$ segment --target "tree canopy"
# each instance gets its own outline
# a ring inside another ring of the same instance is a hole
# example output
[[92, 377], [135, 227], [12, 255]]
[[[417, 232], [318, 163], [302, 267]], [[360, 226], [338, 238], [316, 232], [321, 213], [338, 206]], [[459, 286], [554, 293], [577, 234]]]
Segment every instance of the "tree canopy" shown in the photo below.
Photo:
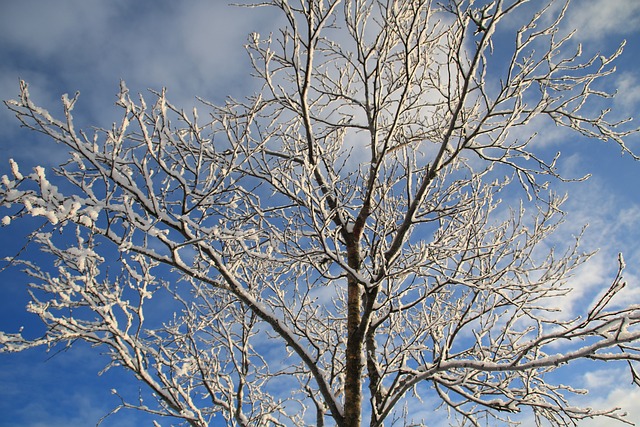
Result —
[[418, 423], [408, 403], [420, 398], [436, 400], [462, 425], [512, 424], [520, 411], [531, 411], [538, 425], [562, 426], [597, 415], [624, 420], [617, 410], [593, 410], [572, 405], [572, 387], [547, 381], [547, 375], [561, 365], [581, 359], [629, 362], [631, 380], [640, 382], [634, 363], [640, 359], [640, 306], [613, 306], [610, 301], [625, 288], [623, 256], [611, 261], [617, 274], [602, 287], [601, 297], [579, 317], [567, 319], [557, 314], [557, 300], [567, 295], [570, 275], [591, 256], [578, 247], [579, 237], [558, 247], [548, 244], [564, 217], [565, 195], [555, 193], [553, 183], [571, 178], [557, 172], [558, 155], [536, 145], [536, 130], [552, 124], [584, 137], [609, 141], [633, 157], [624, 140], [637, 130], [616, 112], [603, 107], [613, 95], [598, 88], [623, 50], [586, 57], [559, 28], [570, 2], [552, 1], [538, 8], [525, 0], [472, 1], [468, 0], [273, 0], [254, 5], [279, 9], [284, 23], [272, 36], [251, 33], [246, 46], [260, 91], [219, 105], [203, 100], [199, 110], [186, 111], [171, 103], [165, 90], [134, 96], [122, 81], [116, 103], [122, 118], [109, 129], [76, 130], [72, 113], [79, 95], [62, 97], [64, 116], [57, 118], [31, 100], [27, 83], [21, 82], [19, 98], [5, 103], [25, 126], [68, 148], [69, 160], [50, 171], [38, 166], [29, 174], [11, 159], [12, 176], [2, 176], [0, 195], [5, 227], [28, 216], [45, 220], [30, 236], [50, 262], [12, 259], [31, 276], [29, 311], [39, 316], [47, 332], [35, 338], [16, 331], [0, 332], [0, 352], [14, 352], [37, 346], [68, 346], [79, 340], [94, 344], [111, 359], [107, 367], [128, 369], [156, 397], [153, 403], [123, 399], [121, 404], [198, 427], [214, 425], [216, 415], [232, 426], [301, 425], [375, 426]]

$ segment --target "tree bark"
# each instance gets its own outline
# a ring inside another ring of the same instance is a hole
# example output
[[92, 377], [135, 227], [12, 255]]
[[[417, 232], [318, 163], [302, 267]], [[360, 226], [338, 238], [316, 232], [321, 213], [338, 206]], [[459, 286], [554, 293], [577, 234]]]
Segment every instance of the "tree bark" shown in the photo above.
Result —
[[[356, 277], [349, 275], [348, 280], [347, 323], [346, 369], [345, 376], [344, 427], [360, 427], [361, 423], [362, 401], [362, 376], [364, 364], [362, 355], [363, 349], [363, 334], [360, 327], [362, 302], [362, 290]], [[359, 240], [355, 229], [347, 241], [347, 252], [349, 267], [356, 271], [359, 269], [361, 261]]]

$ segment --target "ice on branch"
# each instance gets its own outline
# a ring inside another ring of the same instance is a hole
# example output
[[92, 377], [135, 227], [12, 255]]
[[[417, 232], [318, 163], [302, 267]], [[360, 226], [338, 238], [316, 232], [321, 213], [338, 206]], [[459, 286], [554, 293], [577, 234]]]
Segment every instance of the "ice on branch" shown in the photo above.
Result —
[[18, 165], [13, 159], [9, 159], [10, 164], [12, 172], [13, 175], [15, 179], [20, 180], [24, 179], [23, 178], [23, 175], [20, 173]]

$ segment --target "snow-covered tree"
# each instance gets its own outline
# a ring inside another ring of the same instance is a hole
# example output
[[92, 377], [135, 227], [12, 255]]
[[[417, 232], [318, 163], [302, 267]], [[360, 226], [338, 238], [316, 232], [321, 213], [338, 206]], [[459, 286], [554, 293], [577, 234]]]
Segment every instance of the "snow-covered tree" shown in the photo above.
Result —
[[63, 96], [64, 117], [56, 118], [34, 103], [24, 82], [18, 99], [5, 103], [25, 126], [41, 133], [70, 150], [70, 159], [50, 172], [39, 166], [28, 174], [11, 160], [12, 176], [3, 176], [0, 191], [4, 227], [24, 217], [42, 217], [29, 244], [41, 248], [38, 264], [19, 256], [11, 260], [31, 275], [29, 311], [39, 316], [47, 331], [40, 337], [10, 330], [0, 333], [1, 352], [86, 341], [110, 357], [108, 368], [128, 369], [156, 398], [154, 403], [122, 399], [122, 405], [202, 427], [222, 418], [227, 424], [245, 426], [329, 424], [346, 427], [417, 423], [407, 403], [420, 398], [436, 402], [462, 425], [510, 424], [514, 413], [528, 410], [537, 421], [561, 427], [597, 415], [623, 420], [620, 412], [576, 407], [571, 400], [572, 388], [549, 380], [547, 374], [564, 364], [580, 359], [628, 361], [634, 381], [639, 382], [633, 363], [640, 359], [640, 307], [610, 304], [624, 286], [622, 255], [610, 283], [602, 283], [602, 296], [579, 317], [566, 319], [555, 308], [568, 291], [571, 273], [590, 257], [575, 242], [550, 242], [564, 215], [560, 207], [566, 198], [553, 192], [553, 183], [566, 179], [556, 171], [557, 156], [535, 142], [535, 128], [553, 125], [579, 135], [612, 142], [630, 155], [623, 138], [635, 131], [602, 107], [611, 95], [598, 89], [598, 83], [614, 71], [612, 63], [622, 50], [586, 58], [559, 26], [569, 4], [552, 1], [541, 9], [525, 0], [268, 0], [259, 5], [280, 9], [283, 26], [272, 36], [252, 34], [246, 47], [262, 90], [252, 96], [187, 112], [169, 102], [164, 89], [145, 98], [131, 94], [123, 82], [116, 101], [123, 118], [110, 128], [86, 132], [75, 128], [72, 113], [77, 97]]

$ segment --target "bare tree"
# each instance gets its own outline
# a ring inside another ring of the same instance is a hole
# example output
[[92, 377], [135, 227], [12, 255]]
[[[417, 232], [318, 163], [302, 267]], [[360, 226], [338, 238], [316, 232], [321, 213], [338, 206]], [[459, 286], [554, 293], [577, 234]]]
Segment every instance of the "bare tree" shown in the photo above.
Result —
[[[627, 360], [636, 383], [639, 379], [632, 364], [640, 359], [640, 307], [611, 308], [610, 301], [624, 286], [621, 256], [617, 274], [600, 300], [576, 319], [563, 319], [553, 307], [568, 291], [567, 278], [588, 258], [575, 241], [550, 251], [545, 243], [561, 222], [564, 197], [553, 193], [547, 182], [562, 179], [555, 168], [557, 157], [535, 147], [534, 124], [554, 124], [588, 137], [612, 141], [629, 153], [622, 139], [633, 132], [626, 121], [614, 121], [599, 106], [611, 96], [595, 88], [599, 80], [613, 73], [612, 61], [622, 52], [586, 58], [558, 28], [569, 4], [553, 2], [536, 11], [526, 0], [476, 2], [469, 0], [270, 0], [261, 5], [280, 9], [285, 22], [273, 39], [251, 34], [247, 48], [263, 90], [248, 99], [219, 106], [205, 102], [206, 118], [171, 105], [164, 92], [153, 92], [153, 105], [131, 95], [123, 82], [117, 100], [123, 120], [91, 135], [75, 128], [72, 113], [77, 97], [63, 96], [64, 118], [56, 119], [32, 101], [23, 82], [19, 99], [6, 102], [23, 124], [70, 148], [70, 160], [56, 168], [52, 182], [41, 166], [24, 176], [12, 160], [13, 177], [3, 177], [0, 198], [5, 209], [4, 226], [24, 216], [44, 217], [45, 223], [31, 235], [52, 265], [15, 259], [32, 276], [30, 309], [48, 327], [45, 336], [31, 339], [17, 332], [0, 334], [1, 351], [12, 352], [40, 345], [68, 345], [79, 339], [96, 345], [110, 356], [111, 365], [128, 369], [154, 393], [157, 405], [122, 399], [122, 406], [176, 418], [191, 426], [208, 426], [216, 414], [232, 425], [320, 425], [359, 426], [367, 419], [370, 426], [414, 422], [403, 403], [420, 395], [436, 400], [463, 425], [511, 424], [513, 413], [530, 410], [537, 421], [561, 427], [597, 415], [624, 420], [617, 410], [598, 411], [571, 405], [572, 387], [550, 383], [544, 375], [576, 359]], [[521, 200], [505, 209], [499, 197]]]

